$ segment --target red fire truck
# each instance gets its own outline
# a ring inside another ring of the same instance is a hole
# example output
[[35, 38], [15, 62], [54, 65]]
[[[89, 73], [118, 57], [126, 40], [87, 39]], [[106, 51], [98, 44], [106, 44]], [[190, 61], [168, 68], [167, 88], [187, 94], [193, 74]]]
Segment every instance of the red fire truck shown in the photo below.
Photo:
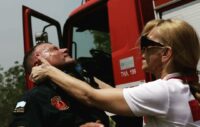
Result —
[[[81, 64], [91, 73], [102, 80], [116, 87], [131, 87], [145, 81], [151, 80], [151, 75], [143, 72], [141, 68], [141, 56], [139, 48], [137, 44], [138, 38], [145, 23], [150, 20], [155, 18], [162, 18], [164, 12], [173, 8], [181, 6], [194, 1], [192, 0], [153, 0], [155, 1], [147, 0], [88, 0], [73, 11], [70, 14], [61, 31], [61, 27], [59, 22], [47, 16], [28, 7], [23, 6], [23, 20], [24, 42], [24, 53], [28, 52], [40, 39], [45, 39], [56, 44], [63, 49], [65, 47], [69, 49], [71, 56], [80, 61]], [[95, 44], [94, 35], [90, 32], [93, 31], [98, 32], [108, 37], [108, 38], [102, 40], [102, 44], [108, 46], [99, 49], [97, 45], [101, 45], [101, 43]], [[26, 77], [27, 89], [33, 88], [33, 84]], [[123, 121], [127, 122], [126, 118], [123, 120], [121, 116], [118, 121]], [[137, 120], [136, 124], [141, 125], [141, 120]], [[121, 123], [122, 126], [125, 123]], [[127, 127], [128, 123], [126, 123]]]
[[[145, 23], [149, 20], [154, 18], [153, 6], [152, 1], [140, 0], [124, 0], [123, 2], [120, 0], [89, 0], [73, 11], [68, 18], [63, 28], [63, 32], [61, 32], [61, 27], [57, 21], [45, 15], [38, 12], [27, 7], [23, 6], [23, 15], [24, 37], [24, 48], [25, 54], [37, 41], [34, 36], [45, 35], [41, 33], [48, 33], [48, 38], [50, 42], [55, 42], [61, 47], [67, 47], [69, 50], [72, 56], [79, 60], [83, 63], [85, 63], [85, 67], [92, 71], [93, 74], [101, 79], [104, 79], [112, 83], [117, 87], [124, 87], [137, 84], [142, 81], [143, 82], [145, 78], [144, 74], [141, 69], [141, 62], [140, 51], [136, 43], [142, 28]], [[107, 41], [101, 42], [103, 43], [107, 42], [111, 52], [106, 52], [95, 48], [94, 39], [90, 32], [94, 30], [108, 36]], [[97, 60], [98, 65], [93, 64], [91, 58]], [[33, 85], [28, 83], [26, 87], [31, 88]], [[57, 34], [58, 39], [54, 39]], [[98, 68], [94, 66], [99, 66]], [[100, 57], [102, 56], [106, 58]]]

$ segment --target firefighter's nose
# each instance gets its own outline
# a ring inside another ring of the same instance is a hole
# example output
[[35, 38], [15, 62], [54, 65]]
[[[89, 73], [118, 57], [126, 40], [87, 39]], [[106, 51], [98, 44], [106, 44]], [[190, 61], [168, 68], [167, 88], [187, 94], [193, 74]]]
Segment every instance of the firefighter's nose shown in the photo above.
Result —
[[61, 52], [68, 53], [68, 49], [66, 48], [62, 48], [61, 50], [60, 48]]

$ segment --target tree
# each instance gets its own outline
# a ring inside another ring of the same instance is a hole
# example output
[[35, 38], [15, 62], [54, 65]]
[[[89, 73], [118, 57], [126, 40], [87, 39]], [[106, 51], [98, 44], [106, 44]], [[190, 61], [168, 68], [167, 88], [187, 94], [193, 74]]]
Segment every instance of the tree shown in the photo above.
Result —
[[94, 43], [96, 47], [96, 49], [101, 50], [107, 53], [111, 53], [111, 50], [110, 46], [111, 48], [110, 43], [110, 35], [107, 33], [102, 32], [93, 30], [90, 30], [90, 32], [93, 36], [94, 40]]
[[0, 67], [0, 115], [0, 123], [1, 127], [8, 127], [9, 124], [12, 116], [12, 112], [14, 108], [16, 103], [20, 96], [24, 93], [25, 89], [24, 69], [23, 69], [22, 65], [21, 65], [16, 61], [14, 66], [8, 69], [7, 71], [3, 71], [3, 69], [4, 68]]

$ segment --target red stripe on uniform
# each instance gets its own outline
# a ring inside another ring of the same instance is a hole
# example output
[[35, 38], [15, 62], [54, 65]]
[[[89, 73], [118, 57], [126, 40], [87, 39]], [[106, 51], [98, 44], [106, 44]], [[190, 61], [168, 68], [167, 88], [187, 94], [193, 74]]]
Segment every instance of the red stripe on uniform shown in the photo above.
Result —
[[189, 101], [189, 103], [192, 115], [193, 119], [194, 122], [200, 120], [200, 106], [197, 100], [191, 100], [193, 101]]

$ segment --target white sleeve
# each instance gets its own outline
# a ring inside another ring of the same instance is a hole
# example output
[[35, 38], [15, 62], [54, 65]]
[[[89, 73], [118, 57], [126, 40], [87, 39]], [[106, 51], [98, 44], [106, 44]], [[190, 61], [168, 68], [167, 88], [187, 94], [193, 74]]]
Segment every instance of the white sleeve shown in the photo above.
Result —
[[123, 95], [126, 101], [133, 113], [137, 116], [143, 116], [148, 115], [155, 116], [153, 115], [159, 116], [163, 116], [167, 113], [169, 106], [169, 98], [168, 89], [166, 85], [166, 81], [161, 80], [157, 80], [157, 81], [147, 83], [140, 85], [136, 87], [130, 88], [125, 88], [123, 91]]

